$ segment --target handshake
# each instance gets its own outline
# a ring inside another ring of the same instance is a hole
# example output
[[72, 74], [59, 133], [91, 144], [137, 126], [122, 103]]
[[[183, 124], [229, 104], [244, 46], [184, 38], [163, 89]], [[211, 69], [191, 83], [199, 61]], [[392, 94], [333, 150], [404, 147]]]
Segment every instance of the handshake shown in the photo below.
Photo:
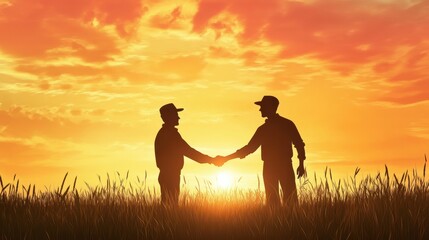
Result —
[[208, 163], [212, 164], [216, 166], [220, 167], [226, 162], [232, 158], [229, 158], [225, 156], [217, 156], [215, 157], [210, 157], [210, 160], [209, 158]]

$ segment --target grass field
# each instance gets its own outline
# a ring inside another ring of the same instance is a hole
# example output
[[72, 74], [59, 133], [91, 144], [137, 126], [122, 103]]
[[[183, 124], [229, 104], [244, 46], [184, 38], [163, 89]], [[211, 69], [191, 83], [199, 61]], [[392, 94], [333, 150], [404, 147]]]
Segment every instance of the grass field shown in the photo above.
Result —
[[425, 180], [426, 162], [422, 174], [406, 172], [400, 176], [390, 174], [388, 168], [374, 177], [368, 176], [356, 181], [360, 168], [356, 169], [354, 177], [335, 181], [331, 178], [330, 170], [326, 169], [324, 176], [298, 184], [300, 201], [299, 207], [268, 208], [263, 205], [264, 193], [258, 189], [254, 191], [234, 189], [225, 194], [217, 194], [210, 187], [193, 193], [182, 192], [180, 206], [176, 208], [163, 207], [158, 204], [158, 197], [153, 190], [147, 188], [144, 180], [137, 179], [137, 184], [131, 185], [128, 176], [115, 175], [115, 180], [111, 180], [110, 175], [97, 186], [87, 185], [86, 189], [75, 189], [77, 178], [67, 179], [67, 173], [57, 190], [39, 190], [33, 186], [21, 186], [16, 178], [10, 183], [1, 182], [0, 207], [0, 239], [429, 239], [429, 184]]

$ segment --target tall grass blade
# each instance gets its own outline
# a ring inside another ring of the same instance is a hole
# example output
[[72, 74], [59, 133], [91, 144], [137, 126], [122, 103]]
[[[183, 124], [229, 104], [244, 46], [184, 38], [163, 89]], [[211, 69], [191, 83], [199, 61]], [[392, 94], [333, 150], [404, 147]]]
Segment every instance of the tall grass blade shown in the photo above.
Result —
[[324, 174], [326, 180], [327, 176], [328, 167], [326, 166]]
[[65, 182], [68, 175], [68, 172], [67, 172], [64, 177], [60, 188], [58, 194], [60, 194], [61, 195]]
[[355, 170], [354, 177], [356, 177], [360, 170], [360, 169], [358, 166]]
[[197, 192], [200, 193], [201, 192], [200, 189], [201, 191], [199, 179], [196, 177], [195, 177], [197, 184]]
[[76, 190], [77, 176], [76, 176], [74, 180], [73, 187], [72, 193], [73, 192]]
[[6, 184], [2, 189], [1, 193], [2, 193], [6, 190], [8, 190], [6, 189], [10, 187], [10, 183]]
[[261, 191], [260, 184], [260, 178], [258, 174], [257, 176], [257, 182], [258, 184], [257, 185], [258, 187], [257, 188], [259, 193]]
[[65, 197], [67, 194], [70, 188], [70, 186], [68, 186], [64, 192], [61, 197], [62, 197], [63, 201], [65, 198]]
[[396, 174], [393, 174], [395, 181], [398, 186], [400, 185], [400, 182], [399, 182], [397, 177]]
[[19, 183], [19, 179], [18, 179], [16, 184], [15, 193], [16, 194], [18, 194]]
[[423, 172], [423, 176], [425, 179], [426, 168], [427, 160], [426, 153], [425, 155], [425, 162]]
[[31, 185], [30, 183], [26, 192], [26, 200], [27, 202], [30, 196], [31, 186]]
[[387, 165], [385, 165], [385, 175], [388, 179], [389, 177], [389, 173]]

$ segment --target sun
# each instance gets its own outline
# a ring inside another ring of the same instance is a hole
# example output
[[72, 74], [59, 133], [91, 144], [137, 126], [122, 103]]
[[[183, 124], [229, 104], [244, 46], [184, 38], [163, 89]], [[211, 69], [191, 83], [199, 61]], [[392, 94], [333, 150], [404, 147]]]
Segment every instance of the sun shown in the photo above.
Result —
[[216, 185], [218, 188], [225, 189], [229, 188], [232, 186], [233, 178], [230, 172], [222, 171], [218, 173], [216, 179]]

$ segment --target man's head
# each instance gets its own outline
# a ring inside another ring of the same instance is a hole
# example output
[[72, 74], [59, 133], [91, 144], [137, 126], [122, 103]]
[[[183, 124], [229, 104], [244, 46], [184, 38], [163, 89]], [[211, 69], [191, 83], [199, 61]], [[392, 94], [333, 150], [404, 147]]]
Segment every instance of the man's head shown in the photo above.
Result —
[[264, 96], [261, 101], [255, 102], [255, 104], [260, 106], [260, 110], [262, 117], [268, 117], [272, 116], [276, 114], [279, 103], [279, 101], [276, 97], [272, 96]]
[[162, 106], [159, 111], [160, 111], [161, 117], [164, 122], [164, 123], [175, 126], [179, 125], [179, 121], [180, 117], [178, 116], [178, 112], [185, 110], [182, 108], [176, 108], [174, 104], [173, 103], [169, 103], [167, 104]]

